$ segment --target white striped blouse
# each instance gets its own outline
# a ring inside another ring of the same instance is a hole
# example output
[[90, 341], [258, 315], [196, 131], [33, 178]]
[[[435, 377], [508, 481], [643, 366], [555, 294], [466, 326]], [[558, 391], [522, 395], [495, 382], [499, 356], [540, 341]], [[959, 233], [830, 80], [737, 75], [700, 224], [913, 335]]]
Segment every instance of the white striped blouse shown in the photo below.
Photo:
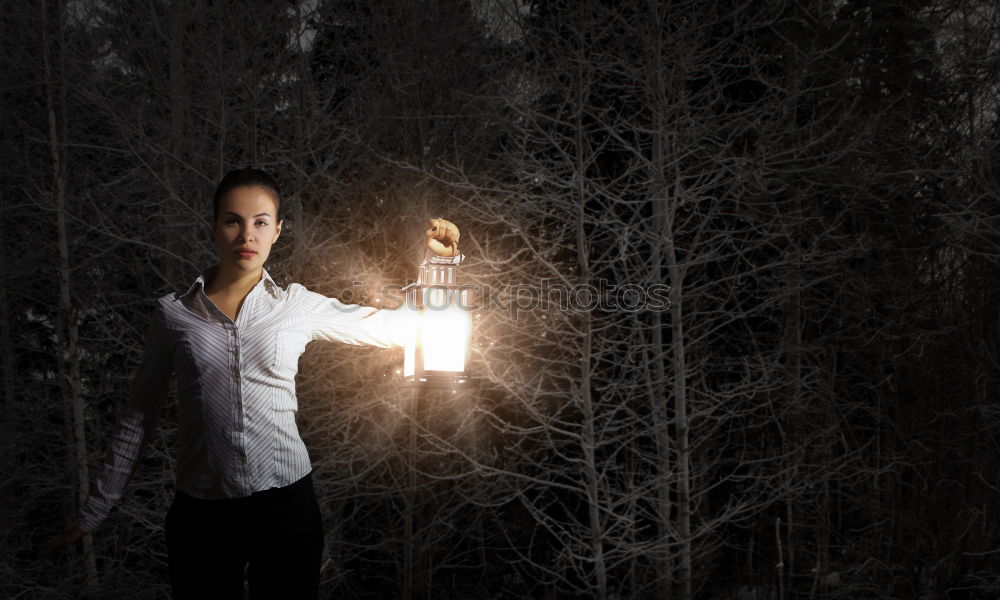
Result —
[[311, 470], [310, 458], [296, 426], [297, 401], [294, 382], [299, 357], [310, 340], [322, 340], [387, 347], [402, 345], [404, 309], [392, 310], [343, 303], [293, 283], [283, 290], [264, 269], [260, 281], [249, 291], [234, 323], [204, 294], [204, 284], [216, 265], [202, 272], [186, 293], [170, 293], [158, 299], [147, 333], [141, 364], [134, 373], [127, 405], [119, 416], [117, 429], [89, 496], [80, 509], [76, 525], [91, 533], [101, 524], [121, 495], [156, 427], [171, 375], [176, 375], [179, 410], [179, 448], [176, 467], [176, 488], [196, 497], [210, 499], [245, 497], [253, 492], [292, 484]]

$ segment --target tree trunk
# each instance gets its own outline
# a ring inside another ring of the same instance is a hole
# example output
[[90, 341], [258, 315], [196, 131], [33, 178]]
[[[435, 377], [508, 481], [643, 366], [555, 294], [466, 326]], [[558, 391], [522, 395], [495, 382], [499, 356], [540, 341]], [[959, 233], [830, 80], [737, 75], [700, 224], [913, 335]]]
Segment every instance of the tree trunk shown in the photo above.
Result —
[[692, 569], [690, 465], [689, 430], [687, 415], [686, 360], [681, 297], [682, 291], [682, 273], [676, 259], [673, 237], [669, 236], [666, 241], [667, 258], [671, 289], [670, 298], [672, 352], [672, 364], [674, 372], [674, 401], [678, 458], [677, 473], [677, 530], [680, 541], [680, 600], [690, 600], [692, 592]]
[[[72, 268], [69, 261], [69, 233], [66, 223], [66, 178], [67, 166], [62, 148], [65, 142], [66, 105], [65, 64], [65, 41], [62, 34], [63, 6], [59, 4], [55, 18], [58, 30], [60, 67], [57, 82], [52, 72], [49, 50], [47, 6], [42, 2], [43, 56], [46, 86], [46, 104], [50, 154], [54, 185], [53, 199], [55, 208], [59, 262], [59, 301], [57, 328], [59, 356], [58, 363], [62, 394], [69, 407], [69, 421], [67, 429], [72, 431], [73, 440], [67, 440], [70, 450], [67, 455], [75, 458], [78, 486], [78, 506], [83, 504], [89, 495], [89, 474], [83, 399], [81, 394], [79, 337], [76, 310], [72, 300], [70, 282]], [[87, 587], [95, 589], [98, 581], [92, 535], [82, 537]], [[60, 105], [56, 105], [54, 94], [56, 84], [60, 95]], [[63, 127], [60, 133], [59, 121], [61, 117]]]
[[[164, 172], [165, 192], [177, 199], [183, 192], [184, 168], [182, 164], [186, 160], [188, 139], [188, 105], [191, 101], [185, 59], [186, 37], [185, 33], [190, 21], [190, 9], [188, 0], [173, 0], [170, 7], [169, 30], [169, 98], [170, 128], [168, 142], [170, 155], [164, 158]], [[182, 255], [189, 252], [186, 240], [179, 249], [177, 236], [164, 235], [158, 242], [163, 247]], [[180, 266], [176, 261], [168, 260], [159, 266], [167, 281], [177, 281], [180, 276]], [[157, 218], [157, 223], [170, 223], [170, 213], [169, 202], [158, 202], [155, 209], [160, 213]]]
[[[6, 285], [0, 285], [0, 348], [2, 348], [3, 392], [0, 398], [0, 428], [12, 423], [9, 419], [9, 414], [12, 410], [15, 391], [14, 378], [15, 359], [13, 349], [13, 341], [10, 329], [10, 312]], [[9, 531], [11, 526], [9, 517], [12, 513], [9, 509], [9, 499], [12, 495], [5, 485], [0, 485], [0, 530]], [[0, 273], [9, 274], [6, 258], [2, 227], [0, 229]], [[6, 456], [0, 466], [7, 473], [13, 473], [12, 466]], [[0, 205], [2, 205], [2, 185], [0, 185]], [[6, 436], [8, 432], [3, 430], [2, 434]]]
[[[581, 323], [582, 345], [580, 356], [581, 369], [579, 395], [583, 414], [583, 437], [582, 441], [587, 494], [591, 549], [596, 581], [595, 600], [604, 600], [607, 595], [607, 577], [604, 559], [603, 531], [599, 512], [600, 488], [595, 453], [596, 444], [594, 425], [595, 414], [591, 387], [592, 379], [591, 368], [593, 335], [590, 311], [583, 310]], [[584, 227], [586, 204], [585, 175], [586, 171], [583, 155], [583, 125], [582, 120], [585, 103], [584, 93], [585, 89], [583, 67], [584, 61], [580, 60], [577, 69], [577, 109], [575, 117], [575, 133], [577, 200], [576, 242], [580, 286], [590, 284], [589, 246]]]
[[[668, 402], [666, 388], [662, 386], [666, 375], [663, 359], [665, 352], [661, 312], [652, 313], [652, 355], [651, 359], [652, 377], [656, 384], [649, 386], [653, 412], [658, 459], [657, 512], [659, 548], [659, 559], [656, 565], [659, 597], [668, 599], [671, 595], [673, 580], [673, 565], [670, 540], [671, 498], [671, 438], [669, 429]], [[658, 3], [652, 0], [650, 7], [652, 13], [650, 18], [655, 34], [651, 62], [653, 87], [650, 94], [652, 104], [659, 108], [655, 112], [657, 118], [656, 133], [653, 137], [651, 152], [651, 163], [656, 171], [652, 173], [653, 187], [651, 201], [654, 231], [651, 257], [651, 283], [655, 285], [663, 282], [663, 239], [670, 234], [666, 229], [666, 216], [667, 188], [662, 167], [665, 161], [664, 136], [666, 129], [666, 117], [663, 113], [667, 103], [664, 89], [662, 57], [663, 53], [662, 40], [663, 31]]]
[[407, 484], [405, 489], [404, 522], [404, 546], [402, 596], [402, 600], [411, 600], [419, 595], [414, 593], [414, 584], [416, 580], [415, 546], [414, 531], [415, 527], [417, 472], [416, 464], [418, 448], [417, 444], [418, 438], [417, 423], [419, 412], [419, 402], [421, 391], [417, 389], [410, 394], [408, 431], [407, 474]]
[[[10, 310], [6, 284], [0, 287], [0, 347], [3, 353], [2, 362], [3, 376], [3, 393], [0, 399], [0, 423], [10, 423], [8, 412], [13, 401], [15, 384], [14, 377], [15, 360], [13, 349], [13, 341], [10, 328]], [[9, 274], [7, 262], [2, 229], [0, 229], [0, 273]], [[0, 191], [0, 205], [2, 205], [2, 191]]]

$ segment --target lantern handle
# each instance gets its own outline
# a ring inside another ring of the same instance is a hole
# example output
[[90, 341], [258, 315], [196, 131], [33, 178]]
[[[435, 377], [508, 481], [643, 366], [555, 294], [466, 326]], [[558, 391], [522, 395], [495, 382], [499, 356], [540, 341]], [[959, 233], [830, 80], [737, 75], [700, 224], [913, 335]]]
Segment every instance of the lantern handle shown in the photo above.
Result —
[[435, 254], [428, 249], [425, 249], [425, 256], [422, 264], [443, 264], [460, 265], [464, 258], [464, 256], [460, 250], [456, 241], [454, 246], [455, 250], [455, 254], [450, 257], [439, 256]]

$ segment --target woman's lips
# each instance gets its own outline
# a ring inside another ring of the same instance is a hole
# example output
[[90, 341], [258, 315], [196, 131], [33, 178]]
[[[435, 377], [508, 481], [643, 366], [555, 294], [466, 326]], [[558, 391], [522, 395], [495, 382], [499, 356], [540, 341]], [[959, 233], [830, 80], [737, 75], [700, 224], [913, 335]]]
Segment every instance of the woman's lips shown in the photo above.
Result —
[[249, 251], [237, 250], [237, 255], [244, 258], [248, 258], [252, 257], [257, 253], [254, 251]]

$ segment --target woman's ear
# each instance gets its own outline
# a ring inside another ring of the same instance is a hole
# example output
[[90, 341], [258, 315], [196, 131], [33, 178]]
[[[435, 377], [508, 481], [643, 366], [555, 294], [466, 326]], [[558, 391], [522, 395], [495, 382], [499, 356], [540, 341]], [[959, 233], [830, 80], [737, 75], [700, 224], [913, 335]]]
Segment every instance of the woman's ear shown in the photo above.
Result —
[[276, 242], [280, 234], [282, 225], [283, 224], [283, 220], [279, 220], [276, 226], [275, 232], [276, 230], [275, 240]]

